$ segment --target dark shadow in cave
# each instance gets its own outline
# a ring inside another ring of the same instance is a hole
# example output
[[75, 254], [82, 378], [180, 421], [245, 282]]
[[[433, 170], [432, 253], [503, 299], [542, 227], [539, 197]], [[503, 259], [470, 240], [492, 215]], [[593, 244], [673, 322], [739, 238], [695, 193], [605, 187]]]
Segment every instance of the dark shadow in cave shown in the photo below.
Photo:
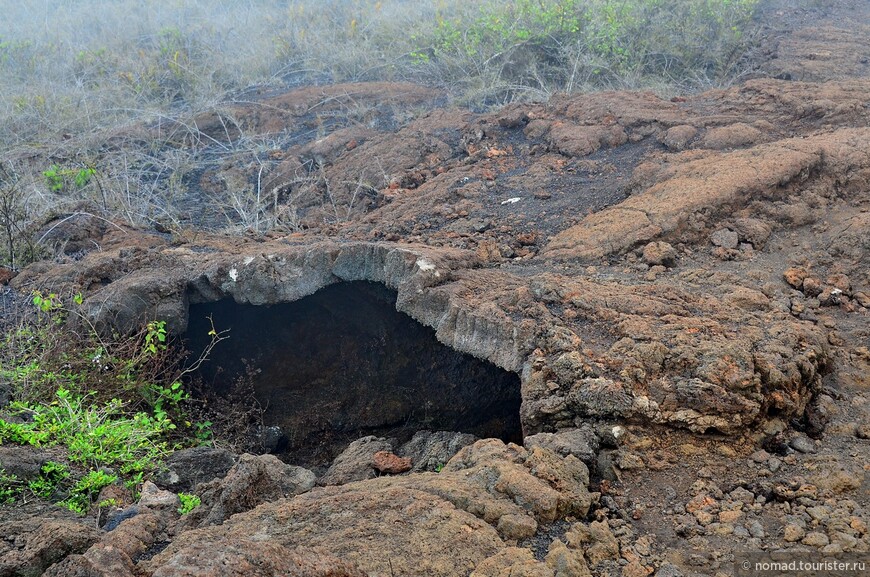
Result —
[[452, 430], [517, 442], [522, 440], [519, 412], [521, 397], [519, 377], [490, 363], [456, 351], [436, 341], [434, 330], [395, 310], [396, 293], [377, 283], [349, 282], [329, 286], [299, 301], [269, 306], [240, 305], [229, 299], [190, 306], [187, 346], [196, 355], [207, 343], [211, 315], [217, 330], [230, 329], [230, 339], [219, 343], [199, 372], [204, 381], [222, 391], [247, 371], [245, 362], [257, 369], [252, 378], [255, 394], [266, 409], [265, 425], [279, 425], [289, 439], [284, 458], [302, 463], [324, 464], [353, 440], [371, 434], [407, 440], [418, 430]]

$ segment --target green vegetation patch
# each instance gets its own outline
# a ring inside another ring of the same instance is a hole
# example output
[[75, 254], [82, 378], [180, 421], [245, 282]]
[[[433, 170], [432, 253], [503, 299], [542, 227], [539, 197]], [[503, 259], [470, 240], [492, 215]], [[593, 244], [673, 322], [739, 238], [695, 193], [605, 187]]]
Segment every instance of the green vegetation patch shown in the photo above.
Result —
[[[151, 321], [138, 334], [106, 340], [95, 331], [77, 309], [84, 304], [81, 295], [71, 296], [67, 307], [57, 294], [33, 293], [36, 316], [13, 327], [4, 335], [0, 355], [0, 379], [12, 385], [15, 400], [0, 411], [0, 443], [59, 449], [66, 462], [48, 461], [37, 477], [26, 482], [0, 470], [0, 502], [9, 502], [28, 494], [59, 503], [78, 513], [86, 513], [104, 487], [120, 481], [133, 488], [160, 465], [163, 458], [173, 450], [210, 441], [210, 422], [190, 422], [188, 408], [191, 400], [180, 381], [185, 372], [169, 345], [164, 321]], [[213, 331], [214, 342], [222, 336]]]

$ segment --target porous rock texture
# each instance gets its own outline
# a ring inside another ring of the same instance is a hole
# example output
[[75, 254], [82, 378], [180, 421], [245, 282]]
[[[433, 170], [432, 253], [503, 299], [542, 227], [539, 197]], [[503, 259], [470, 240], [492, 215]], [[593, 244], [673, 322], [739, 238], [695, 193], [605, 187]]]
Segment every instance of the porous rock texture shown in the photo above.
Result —
[[465, 574], [505, 547], [505, 541], [531, 537], [540, 523], [548, 523], [567, 515], [585, 516], [597, 495], [588, 493], [588, 469], [574, 457], [562, 458], [544, 449], [528, 449], [494, 440], [482, 440], [461, 450], [439, 473], [423, 473], [402, 477], [384, 477], [313, 490], [291, 499], [280, 499], [229, 518], [222, 525], [183, 532], [165, 550], [141, 565], [147, 574], [161, 577], [182, 576], [194, 557], [207, 568], [196, 575], [209, 575], [208, 567], [219, 566], [220, 557], [206, 558], [201, 551], [229, 546], [229, 552], [243, 551], [253, 565], [260, 556], [271, 560], [275, 550], [293, 551], [300, 547], [310, 548], [352, 563], [368, 575], [447, 576]]
[[[149, 318], [166, 319], [174, 333], [185, 330], [188, 304], [227, 298], [258, 305], [295, 301], [333, 283], [362, 280], [381, 283], [398, 292], [396, 308], [435, 330], [440, 342], [522, 375], [524, 434], [574, 427], [576, 418], [608, 417], [728, 433], [742, 431], [768, 413], [800, 417], [832, 363], [831, 341], [815, 310], [792, 306], [803, 299], [781, 276], [793, 264], [808, 266], [821, 281], [836, 273], [850, 279], [850, 290], [820, 303], [828, 314], [861, 318], [869, 289], [866, 205], [870, 180], [868, 79], [812, 83], [760, 79], [671, 102], [642, 91], [554, 97], [547, 105], [514, 104], [488, 116], [438, 109], [393, 132], [377, 133], [323, 160], [322, 170], [338, 181], [365, 179], [379, 193], [365, 209], [354, 209], [344, 221], [326, 225], [319, 205], [295, 207], [319, 224], [301, 232], [243, 239], [204, 235], [183, 243], [156, 234], [108, 229], [98, 250], [73, 263], [34, 265], [11, 282], [20, 289], [66, 284], [87, 290], [85, 313], [99, 327], [131, 328]], [[675, 153], [659, 144], [676, 127], [690, 127], [699, 135]], [[393, 179], [385, 184], [370, 174], [374, 158]], [[291, 170], [281, 163], [268, 177], [274, 180]], [[504, 122], [518, 115], [529, 122]]]

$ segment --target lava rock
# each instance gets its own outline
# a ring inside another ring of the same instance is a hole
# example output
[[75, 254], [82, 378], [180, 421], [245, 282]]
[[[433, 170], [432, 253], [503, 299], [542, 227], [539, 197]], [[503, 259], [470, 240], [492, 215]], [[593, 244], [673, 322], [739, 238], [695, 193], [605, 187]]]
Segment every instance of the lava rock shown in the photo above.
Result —
[[69, 520], [49, 519], [35, 517], [27, 519], [0, 524], [0, 534], [5, 542], [14, 546], [4, 545], [0, 550], [0, 576], [39, 576], [50, 566], [71, 554], [83, 553], [99, 539], [100, 533], [90, 525]]
[[739, 244], [739, 234], [729, 229], [720, 229], [711, 234], [711, 241], [715, 246], [727, 249], [736, 249]]
[[393, 445], [386, 439], [373, 436], [367, 436], [352, 442], [333, 462], [329, 469], [317, 482], [321, 485], [340, 485], [356, 481], [373, 478], [377, 475], [374, 468], [374, 455], [380, 451], [393, 452]]
[[663, 134], [659, 137], [659, 141], [666, 146], [669, 150], [676, 151], [680, 151], [686, 149], [691, 141], [697, 136], [698, 131], [694, 126], [688, 125], [679, 125], [670, 128]]
[[789, 441], [789, 446], [800, 453], [816, 453], [816, 448], [812, 440], [804, 435], [798, 435]]
[[37, 244], [45, 244], [66, 255], [72, 255], [91, 251], [100, 247], [100, 242], [108, 227], [106, 219], [94, 215], [97, 211], [86, 206], [75, 212], [57, 215], [45, 224], [35, 233], [33, 237]]
[[366, 573], [356, 568], [353, 564], [320, 551], [311, 551], [303, 547], [285, 547], [279, 544], [257, 539], [234, 539], [224, 542], [216, 543], [206, 537], [199, 542], [190, 544], [185, 548], [161, 559], [153, 573], [153, 577], [189, 577], [193, 575], [200, 577], [272, 577], [276, 576], [289, 577], [366, 577]]
[[791, 267], [784, 271], [783, 276], [785, 281], [791, 286], [799, 290], [802, 289], [803, 283], [809, 274], [804, 268]]
[[160, 486], [175, 492], [183, 491], [188, 492], [192, 490], [201, 483], [224, 477], [235, 463], [237, 456], [225, 449], [209, 447], [195, 447], [177, 451], [170, 455], [164, 463], [165, 469], [158, 474], [155, 480], [156, 484]]
[[129, 507], [115, 511], [109, 515], [103, 529], [107, 532], [113, 531], [123, 522], [134, 517], [139, 514], [140, 508], [136, 505], [134, 505]]
[[310, 470], [286, 464], [273, 455], [259, 455], [243, 454], [224, 478], [201, 484], [197, 492], [201, 499], [201, 505], [186, 515], [183, 520], [186, 526], [203, 526], [221, 523], [232, 515], [252, 509], [260, 504], [307, 492], [315, 485], [316, 476]]
[[176, 509], [180, 505], [180, 501], [178, 495], [169, 491], [160, 489], [150, 481], [146, 481], [143, 485], [141, 491], [141, 495], [138, 504], [142, 507], [147, 507], [157, 509]]
[[665, 242], [651, 242], [646, 245], [643, 250], [642, 255], [643, 262], [650, 266], [661, 265], [669, 267], [673, 266], [675, 262], [677, 254], [673, 246]]
[[523, 444], [528, 448], [535, 447], [541, 447], [549, 449], [562, 456], [573, 455], [590, 467], [594, 467], [597, 458], [597, 454], [600, 444], [599, 438], [590, 425], [577, 429], [572, 429], [561, 431], [557, 433], [540, 433], [526, 437]]
[[411, 459], [401, 457], [389, 451], [378, 451], [373, 456], [373, 466], [378, 472], [389, 474], [400, 474], [409, 471], [412, 467]]
[[463, 448], [473, 444], [477, 439], [473, 434], [445, 431], [419, 431], [397, 451], [398, 455], [409, 458], [412, 463], [412, 471], [435, 471], [442, 467]]
[[16, 476], [19, 480], [26, 481], [36, 478], [40, 474], [42, 466], [52, 458], [49, 453], [40, 451], [30, 447], [24, 447], [9, 445], [7, 446], [0, 446], [0, 469], [3, 469], [8, 474]]
[[772, 232], [771, 226], [760, 220], [753, 218], [739, 218], [734, 220], [733, 225], [734, 230], [738, 233], [740, 241], [751, 244], [755, 250], [759, 250], [764, 247]]

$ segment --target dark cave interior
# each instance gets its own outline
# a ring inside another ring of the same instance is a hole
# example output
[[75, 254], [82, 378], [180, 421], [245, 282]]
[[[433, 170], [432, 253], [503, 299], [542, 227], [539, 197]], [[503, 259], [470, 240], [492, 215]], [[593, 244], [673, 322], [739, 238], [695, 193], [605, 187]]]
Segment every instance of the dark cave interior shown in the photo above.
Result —
[[296, 302], [268, 306], [240, 305], [230, 299], [191, 305], [186, 341], [188, 349], [197, 355], [208, 343], [212, 319], [217, 330], [229, 329], [229, 338], [219, 343], [198, 372], [204, 383], [220, 393], [241, 376], [250, 373], [255, 396], [265, 409], [264, 425], [280, 427], [286, 438], [278, 452], [287, 461], [324, 464], [353, 440], [371, 434], [405, 441], [418, 430], [449, 430], [521, 443], [522, 437], [519, 416], [521, 397], [519, 376], [487, 362], [454, 350], [437, 341], [434, 331], [395, 309], [396, 293], [377, 283], [351, 282], [332, 285]]

